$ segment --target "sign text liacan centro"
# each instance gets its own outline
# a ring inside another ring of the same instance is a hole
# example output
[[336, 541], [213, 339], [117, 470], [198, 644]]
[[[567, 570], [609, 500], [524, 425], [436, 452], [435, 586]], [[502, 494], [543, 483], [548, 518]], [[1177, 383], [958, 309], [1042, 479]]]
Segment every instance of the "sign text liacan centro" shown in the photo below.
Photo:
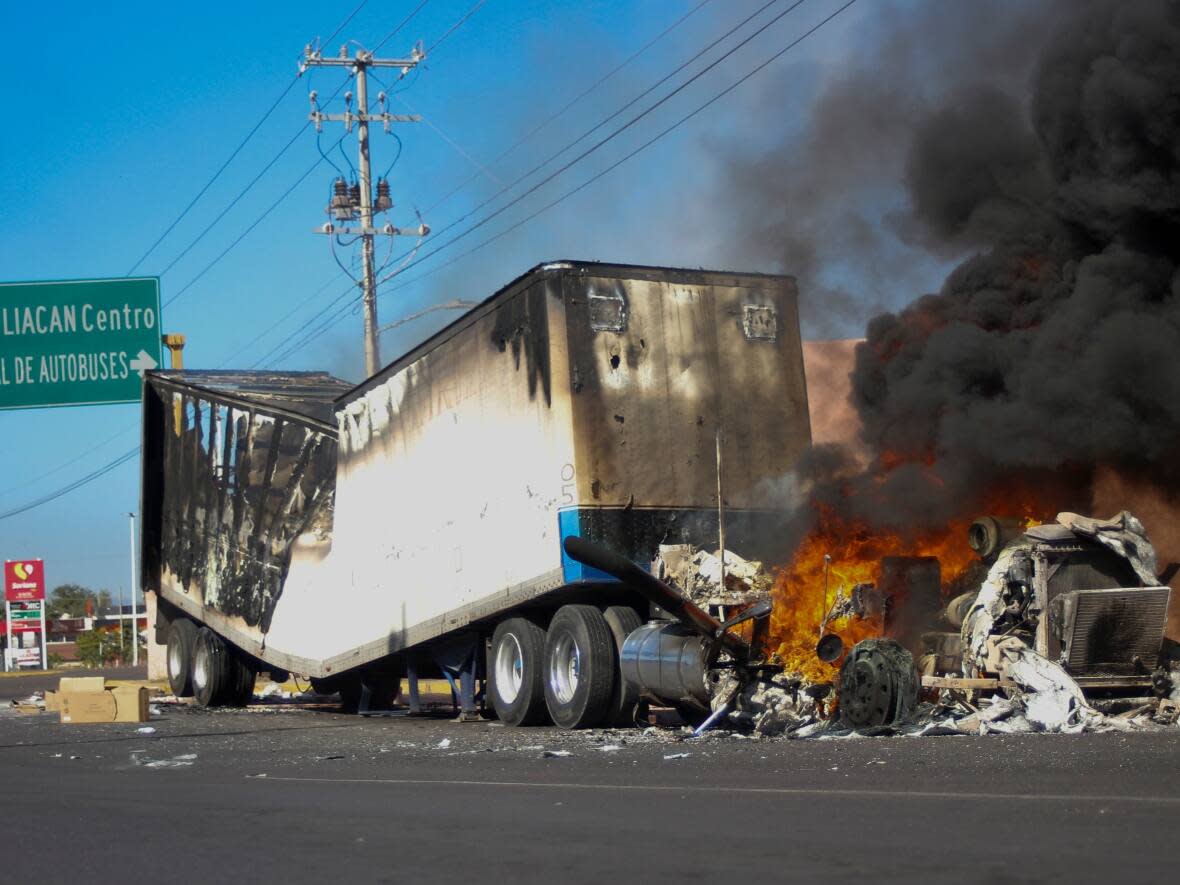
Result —
[[44, 282], [0, 283], [0, 409], [135, 402], [141, 398], [143, 372], [159, 365], [161, 357], [160, 302], [158, 277]]

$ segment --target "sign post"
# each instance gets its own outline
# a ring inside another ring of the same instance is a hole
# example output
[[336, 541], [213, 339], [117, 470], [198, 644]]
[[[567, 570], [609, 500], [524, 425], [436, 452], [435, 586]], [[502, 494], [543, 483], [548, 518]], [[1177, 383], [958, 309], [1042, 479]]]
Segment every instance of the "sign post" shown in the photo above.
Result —
[[7, 639], [6, 662], [10, 668], [27, 658], [24, 654], [18, 656], [14, 654], [13, 637], [16, 633], [40, 632], [39, 659], [41, 670], [47, 667], [46, 646], [46, 616], [44, 566], [41, 559], [7, 560], [4, 567], [4, 583]]
[[0, 409], [137, 402], [141, 399], [143, 373], [161, 364], [160, 299], [158, 277], [46, 282], [0, 283]]

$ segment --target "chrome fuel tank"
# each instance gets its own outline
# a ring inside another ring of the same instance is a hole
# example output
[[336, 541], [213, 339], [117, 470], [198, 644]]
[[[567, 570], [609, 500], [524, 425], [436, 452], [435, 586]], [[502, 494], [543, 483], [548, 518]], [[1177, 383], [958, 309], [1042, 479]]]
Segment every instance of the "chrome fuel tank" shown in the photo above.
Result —
[[708, 667], [706, 643], [701, 635], [678, 623], [663, 621], [652, 621], [630, 633], [624, 641], [620, 653], [620, 664], [623, 677], [643, 694], [670, 705], [690, 699], [708, 708], [710, 698], [705, 679]]

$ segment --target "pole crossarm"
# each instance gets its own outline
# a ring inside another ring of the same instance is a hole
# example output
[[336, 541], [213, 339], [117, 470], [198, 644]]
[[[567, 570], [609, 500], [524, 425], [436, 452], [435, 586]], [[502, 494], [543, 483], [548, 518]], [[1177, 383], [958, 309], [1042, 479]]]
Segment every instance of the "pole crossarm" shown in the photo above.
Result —
[[320, 50], [312, 50], [310, 46], [305, 48], [305, 56], [298, 69], [301, 75], [311, 67], [350, 67], [354, 70], [361, 67], [400, 68], [406, 74], [424, 60], [427, 56], [418, 46], [413, 49], [409, 58], [399, 59], [376, 59], [371, 52], [359, 48], [353, 56], [349, 57], [343, 46], [341, 55], [334, 57], [324, 57]]
[[351, 123], [360, 121], [389, 123], [390, 122], [421, 122], [422, 118], [419, 114], [391, 114], [387, 113], [373, 114], [328, 114], [312, 111], [308, 118], [314, 122], [322, 121]]
[[430, 231], [429, 225], [423, 224], [409, 228], [400, 228], [388, 223], [380, 228], [370, 227], [340, 227], [327, 223], [319, 227], [312, 229], [314, 233], [329, 235], [350, 236], [403, 236], [426, 237]]

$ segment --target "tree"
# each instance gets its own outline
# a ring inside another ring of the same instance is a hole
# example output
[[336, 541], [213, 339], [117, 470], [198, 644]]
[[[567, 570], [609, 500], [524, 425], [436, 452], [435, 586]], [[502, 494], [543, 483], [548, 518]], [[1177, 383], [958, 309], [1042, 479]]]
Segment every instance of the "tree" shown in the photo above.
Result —
[[[95, 615], [108, 611], [113, 607], [110, 592], [104, 589], [97, 592], [78, 584], [63, 584], [54, 588], [50, 594], [47, 606], [47, 617], [53, 619], [65, 617], [83, 617], [89, 614]], [[88, 613], [87, 606], [88, 602], [92, 605]]]
[[47, 606], [47, 616], [52, 619], [67, 617], [81, 617], [86, 615], [86, 601], [96, 599], [96, 594], [88, 588], [77, 584], [63, 584], [54, 588], [50, 594]]
[[[89, 630], [79, 635], [76, 641], [76, 647], [79, 661], [84, 665], [91, 668], [129, 662], [131, 658], [133, 631], [129, 629], [120, 630], [117, 625]], [[144, 647], [141, 641], [140, 647], [142, 652]]]

